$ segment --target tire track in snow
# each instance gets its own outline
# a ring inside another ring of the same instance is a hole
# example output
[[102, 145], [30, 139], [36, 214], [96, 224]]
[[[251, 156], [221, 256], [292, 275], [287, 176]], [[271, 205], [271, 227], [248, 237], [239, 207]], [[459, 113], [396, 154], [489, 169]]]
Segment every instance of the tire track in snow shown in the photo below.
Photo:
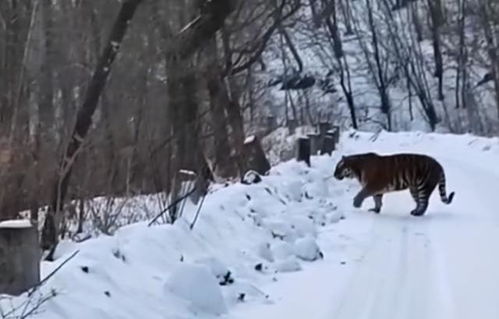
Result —
[[452, 299], [448, 290], [438, 290], [442, 287], [447, 287], [443, 262], [435, 257], [439, 255], [439, 247], [433, 244], [428, 233], [429, 229], [427, 220], [416, 220], [411, 216], [385, 215], [372, 216], [374, 220], [372, 226], [372, 241], [356, 271], [352, 274], [352, 280], [345, 292], [344, 296], [331, 317], [337, 319], [391, 319], [452, 318]]
[[342, 299], [331, 314], [330, 318], [347, 319], [408, 319], [477, 318], [486, 319], [499, 318], [499, 257], [495, 249], [499, 239], [499, 213], [496, 202], [499, 177], [476, 163], [468, 164], [460, 159], [440, 157], [447, 171], [449, 191], [456, 190], [456, 199], [450, 207], [439, 203], [438, 193], [433, 194], [428, 214], [419, 219], [404, 215], [413, 204], [408, 196], [393, 194], [387, 196], [387, 204], [381, 215], [370, 215], [366, 212], [361, 213], [372, 219], [370, 242], [366, 249], [364, 257], [354, 273]]

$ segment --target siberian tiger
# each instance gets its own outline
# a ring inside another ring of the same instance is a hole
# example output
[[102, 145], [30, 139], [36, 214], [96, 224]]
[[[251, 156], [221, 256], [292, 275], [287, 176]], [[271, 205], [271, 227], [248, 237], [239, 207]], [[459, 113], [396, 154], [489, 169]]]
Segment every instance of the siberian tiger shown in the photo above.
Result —
[[384, 193], [402, 190], [409, 189], [411, 194], [417, 205], [415, 209], [410, 212], [413, 216], [421, 216], [426, 212], [430, 196], [438, 183], [441, 200], [447, 204], [451, 203], [455, 193], [451, 192], [448, 197], [446, 196], [445, 174], [441, 165], [433, 158], [425, 155], [413, 154], [398, 154], [383, 156], [373, 153], [365, 153], [348, 156], [343, 156], [337, 165], [334, 173], [334, 177], [339, 180], [346, 178], [355, 178], [360, 182], [363, 187], [358, 194], [354, 197], [353, 206], [357, 208], [361, 206], [364, 199], [373, 196], [375, 207], [369, 210], [379, 214], [382, 204], [382, 197]]

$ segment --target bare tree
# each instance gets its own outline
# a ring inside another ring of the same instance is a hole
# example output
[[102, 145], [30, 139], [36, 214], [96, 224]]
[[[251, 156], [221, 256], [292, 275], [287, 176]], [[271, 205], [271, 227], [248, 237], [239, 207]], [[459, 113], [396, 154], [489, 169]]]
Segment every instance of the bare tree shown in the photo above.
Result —
[[77, 120], [72, 135], [71, 140], [67, 147], [64, 157], [60, 165], [59, 175], [56, 179], [54, 193], [49, 211], [44, 224], [42, 236], [42, 248], [50, 251], [48, 258], [51, 259], [58, 239], [58, 224], [60, 220], [64, 202], [67, 191], [73, 165], [77, 155], [92, 123], [92, 116], [97, 108], [100, 96], [103, 90], [110, 72], [111, 68], [129, 24], [141, 0], [128, 0], [123, 2], [120, 10], [115, 21], [105, 48], [98, 62], [94, 73], [88, 87], [85, 100], [77, 115]]

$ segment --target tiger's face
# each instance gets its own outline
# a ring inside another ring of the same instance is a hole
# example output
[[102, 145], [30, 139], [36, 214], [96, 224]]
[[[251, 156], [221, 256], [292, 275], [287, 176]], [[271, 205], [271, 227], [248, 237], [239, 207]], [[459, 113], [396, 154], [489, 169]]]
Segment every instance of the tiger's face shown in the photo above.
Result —
[[355, 178], [355, 175], [352, 169], [348, 164], [348, 160], [344, 155], [340, 161], [339, 161], [337, 165], [334, 173], [334, 177], [339, 180], [341, 180], [344, 178]]

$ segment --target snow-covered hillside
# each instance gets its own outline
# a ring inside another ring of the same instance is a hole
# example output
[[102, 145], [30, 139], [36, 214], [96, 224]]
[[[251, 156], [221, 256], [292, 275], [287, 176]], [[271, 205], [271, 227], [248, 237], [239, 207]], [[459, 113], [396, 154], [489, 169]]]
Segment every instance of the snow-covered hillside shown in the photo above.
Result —
[[[312, 119], [327, 115], [344, 128], [348, 128], [352, 125], [346, 97], [340, 82], [342, 74], [349, 73], [344, 80], [351, 88], [359, 129], [371, 131], [388, 127], [386, 114], [382, 112], [379, 74], [383, 74], [388, 100], [385, 107], [390, 108], [391, 130], [396, 131], [420, 130], [431, 131], [428, 119], [417, 90], [424, 86], [424, 93], [434, 108], [439, 122], [436, 128], [437, 132], [472, 132], [479, 135], [488, 135], [498, 132], [498, 116], [493, 84], [478, 85], [494, 61], [489, 62], [482, 29], [471, 8], [476, 4], [468, 4], [463, 43], [470, 52], [465, 63], [466, 84], [462, 84], [463, 76], [458, 74], [459, 41], [457, 31], [459, 27], [459, 9], [456, 1], [440, 1], [445, 8], [446, 21], [440, 35], [443, 65], [442, 86], [442, 98], [439, 93], [439, 81], [435, 74], [436, 67], [429, 10], [426, 2], [407, 1], [403, 9], [394, 10], [390, 7], [395, 1], [352, 1], [339, 5], [337, 16], [339, 34], [343, 56], [340, 60], [335, 57], [335, 48], [329, 30], [323, 25], [314, 28], [312, 8], [306, 4], [299, 12], [300, 19], [286, 27], [302, 64], [298, 63], [291, 49], [285, 45], [280, 35], [276, 34], [264, 55], [267, 68], [258, 73], [258, 79], [267, 84], [286, 74], [286, 78], [299, 77], [313, 77], [316, 81], [315, 86], [305, 89], [283, 91], [280, 84], [267, 88], [268, 96], [266, 103], [272, 115], [282, 119], [296, 115], [308, 121], [309, 113]], [[409, 85], [405, 68], [409, 65], [418, 70], [409, 72], [413, 85]], [[325, 93], [320, 83], [325, 80], [334, 89]], [[416, 24], [421, 28], [421, 41], [417, 40]], [[380, 55], [380, 67], [376, 65], [375, 54]], [[377, 37], [378, 45], [375, 50], [373, 35]], [[297, 109], [296, 114], [292, 112], [293, 107]], [[347, 8], [339, 9], [346, 3]], [[298, 72], [300, 64], [303, 71]], [[372, 22], [369, 14], [372, 10]], [[464, 93], [460, 90], [464, 86]]]
[[[455, 135], [412, 133], [364, 133], [352, 131], [343, 133], [339, 150], [332, 156], [313, 156], [311, 169], [293, 160], [277, 165], [261, 183], [250, 185], [237, 184], [216, 188], [207, 198], [199, 219], [193, 230], [189, 228], [195, 209], [187, 206], [184, 217], [175, 224], [147, 227], [147, 223], [137, 223], [119, 229], [114, 236], [102, 236], [77, 244], [65, 243], [58, 252], [56, 262], [43, 262], [43, 275], [48, 274], [76, 250], [78, 254], [44, 284], [41, 291], [47, 294], [54, 290], [56, 296], [43, 304], [35, 318], [142, 318], [327, 318], [498, 318], [499, 258], [495, 246], [499, 239], [499, 215], [495, 201], [499, 184], [499, 140]], [[360, 210], [352, 208], [352, 199], [359, 187], [355, 181], [337, 181], [330, 177], [339, 156], [366, 151], [385, 153], [412, 151], [434, 155], [446, 169], [448, 190], [456, 191], [455, 201], [447, 207], [433, 194], [427, 215], [419, 218], [408, 215], [414, 204], [407, 191], [386, 195], [380, 216], [366, 211], [371, 205], [369, 198]], [[1, 300], [3, 311], [11, 307], [10, 300]], [[25, 295], [13, 300], [14, 304], [21, 302]]]

